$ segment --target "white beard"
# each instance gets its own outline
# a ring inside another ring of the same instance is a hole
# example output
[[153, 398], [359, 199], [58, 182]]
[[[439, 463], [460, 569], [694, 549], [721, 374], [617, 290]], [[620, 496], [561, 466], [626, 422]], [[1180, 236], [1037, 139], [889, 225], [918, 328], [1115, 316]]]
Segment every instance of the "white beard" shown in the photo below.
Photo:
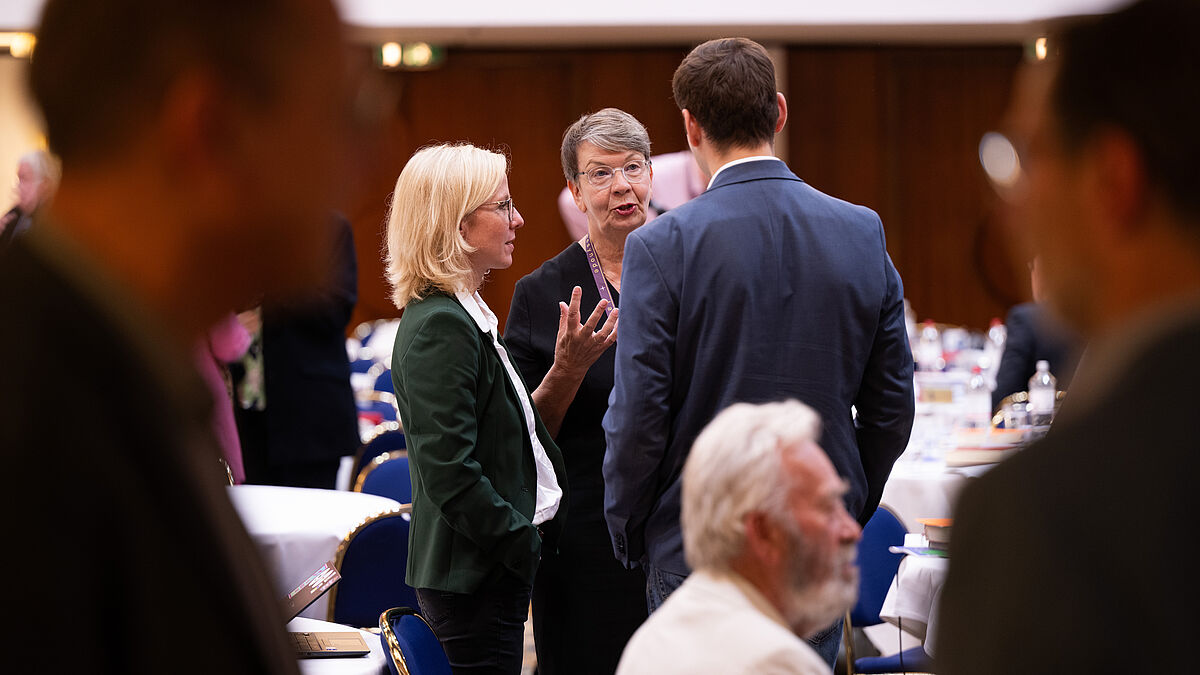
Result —
[[840, 550], [831, 565], [827, 579], [813, 579], [811, 566], [799, 556], [793, 555], [792, 568], [782, 602], [784, 618], [797, 636], [805, 638], [827, 627], [853, 606], [857, 598], [859, 573], [854, 563], [857, 553], [855, 545], [849, 545]]

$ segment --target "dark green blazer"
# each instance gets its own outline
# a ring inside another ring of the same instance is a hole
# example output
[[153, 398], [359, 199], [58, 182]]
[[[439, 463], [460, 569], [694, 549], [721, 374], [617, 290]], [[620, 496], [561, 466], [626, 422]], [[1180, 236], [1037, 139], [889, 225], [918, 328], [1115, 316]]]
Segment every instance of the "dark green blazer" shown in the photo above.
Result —
[[[454, 297], [438, 292], [407, 305], [398, 326], [392, 360], [392, 376], [407, 443], [413, 486], [413, 509], [406, 577], [409, 586], [469, 594], [507, 569], [530, 584], [535, 577], [543, 541], [531, 521], [535, 507], [536, 469], [521, 404], [489, 335], [482, 330]], [[567, 500], [566, 473], [561, 453], [535, 412], [537, 435], [552, 463], [564, 496], [555, 518], [541, 526], [551, 542], [565, 519]]]

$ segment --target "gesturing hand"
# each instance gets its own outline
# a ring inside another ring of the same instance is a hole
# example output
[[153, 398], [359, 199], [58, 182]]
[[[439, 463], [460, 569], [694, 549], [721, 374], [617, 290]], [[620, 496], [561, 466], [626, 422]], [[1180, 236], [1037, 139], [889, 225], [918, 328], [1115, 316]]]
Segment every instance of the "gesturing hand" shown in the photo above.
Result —
[[585, 322], [580, 323], [580, 308], [582, 291], [578, 285], [572, 289], [570, 303], [560, 302], [560, 319], [555, 348], [555, 365], [568, 373], [582, 375], [617, 339], [618, 309], [614, 309], [602, 328], [598, 332], [596, 328], [609, 302], [602, 298]]

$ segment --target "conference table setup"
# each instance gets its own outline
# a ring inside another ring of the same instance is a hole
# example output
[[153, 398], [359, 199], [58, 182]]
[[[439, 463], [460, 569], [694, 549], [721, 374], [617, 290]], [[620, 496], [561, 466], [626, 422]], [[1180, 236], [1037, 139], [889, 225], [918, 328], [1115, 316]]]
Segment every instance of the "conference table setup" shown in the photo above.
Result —
[[[883, 491], [880, 506], [895, 515], [907, 532], [903, 547], [893, 547], [893, 552], [903, 554], [879, 615], [885, 623], [867, 629], [867, 634], [884, 653], [892, 653], [920, 644], [935, 659], [939, 597], [951, 562], [947, 551], [954, 510], [961, 492], [969, 483], [1015, 453], [1044, 432], [1045, 428], [996, 428], [972, 418], [965, 401], [969, 374], [963, 371], [935, 372], [918, 371], [915, 375], [916, 413], [908, 447], [896, 462]], [[941, 540], [930, 544], [930, 523], [937, 523]]]
[[[275, 580], [278, 597], [283, 598], [323, 564], [333, 559], [340, 543], [358, 524], [374, 515], [399, 508], [399, 502], [385, 497], [350, 491], [256, 485], [238, 485], [228, 487], [229, 495], [247, 530], [259, 548], [264, 561]], [[300, 617], [323, 620], [327, 617], [328, 597], [327, 592], [300, 613]]]

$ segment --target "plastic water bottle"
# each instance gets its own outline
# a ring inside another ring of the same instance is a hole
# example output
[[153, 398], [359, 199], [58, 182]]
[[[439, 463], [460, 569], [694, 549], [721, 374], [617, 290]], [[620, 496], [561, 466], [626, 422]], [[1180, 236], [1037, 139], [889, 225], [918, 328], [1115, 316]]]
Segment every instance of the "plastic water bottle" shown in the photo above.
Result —
[[995, 317], [991, 321], [987, 334], [989, 347], [999, 352], [1003, 351], [1006, 341], [1007, 334], [1005, 325], [999, 318]]
[[992, 410], [991, 405], [991, 391], [979, 365], [972, 366], [971, 373], [965, 394], [964, 407], [964, 419], [966, 427], [971, 428], [985, 429], [990, 428]]
[[918, 368], [925, 371], [941, 371], [945, 365], [943, 358], [941, 337], [935, 323], [931, 320], [926, 320], [922, 325], [915, 355]]
[[1036, 372], [1030, 379], [1028, 385], [1030, 423], [1034, 426], [1048, 426], [1053, 419], [1056, 393], [1056, 378], [1050, 373], [1048, 360], [1039, 360], [1036, 365]]

